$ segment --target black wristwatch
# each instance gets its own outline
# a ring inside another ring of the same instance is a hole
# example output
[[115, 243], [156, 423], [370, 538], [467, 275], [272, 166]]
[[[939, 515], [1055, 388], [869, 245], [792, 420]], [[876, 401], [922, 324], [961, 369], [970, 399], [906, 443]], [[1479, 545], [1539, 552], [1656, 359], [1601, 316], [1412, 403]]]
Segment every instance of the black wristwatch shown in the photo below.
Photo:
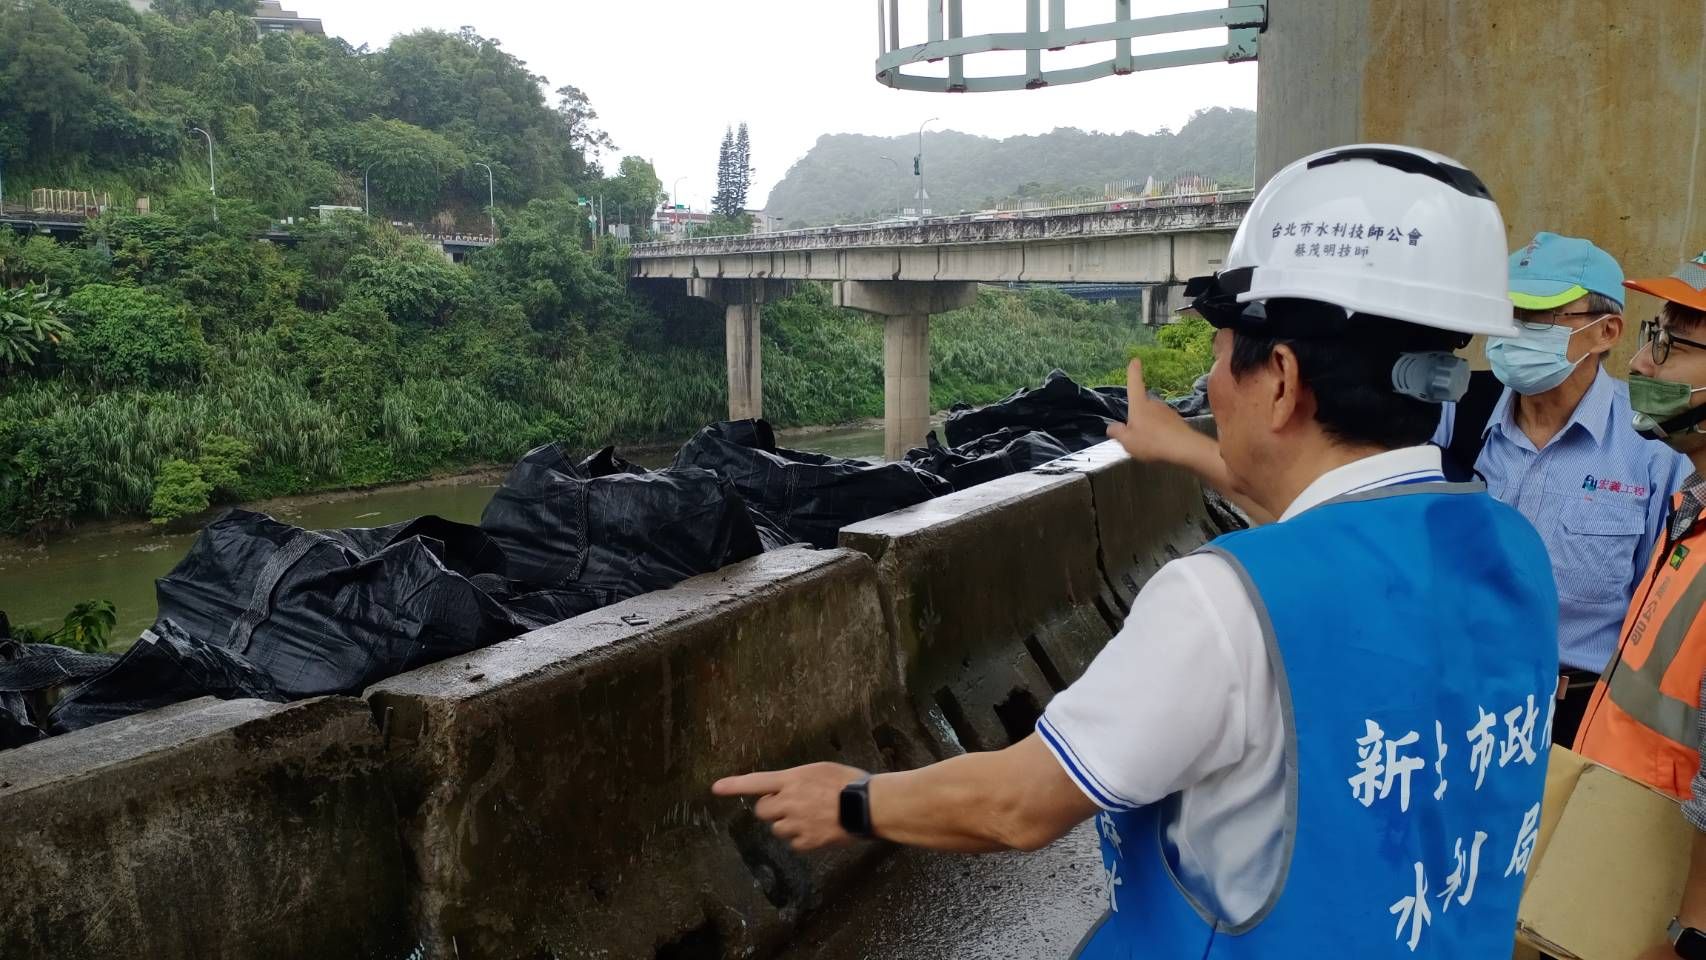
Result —
[[1668, 937], [1675, 953], [1684, 960], [1706, 960], [1706, 932], [1696, 928], [1683, 926], [1679, 918], [1673, 918], [1669, 924]]
[[868, 775], [845, 786], [839, 796], [839, 822], [842, 829], [852, 836], [863, 838], [873, 837], [873, 831], [869, 795], [869, 786], [870, 776]]

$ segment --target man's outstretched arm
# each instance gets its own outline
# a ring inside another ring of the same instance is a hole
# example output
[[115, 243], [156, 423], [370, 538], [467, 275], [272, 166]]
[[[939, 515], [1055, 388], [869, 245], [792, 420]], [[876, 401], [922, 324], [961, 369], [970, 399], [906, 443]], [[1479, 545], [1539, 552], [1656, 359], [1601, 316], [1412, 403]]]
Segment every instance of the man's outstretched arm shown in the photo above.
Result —
[[[1045, 846], [1097, 812], [1097, 807], [1072, 781], [1036, 733], [1004, 750], [961, 755], [917, 770], [874, 775], [869, 787], [873, 828], [877, 837], [900, 843], [949, 852], [978, 853], [1010, 849], [1033, 850]], [[725, 778], [712, 785], [717, 796], [756, 796], [755, 815], [772, 824], [774, 833], [802, 852], [852, 840], [839, 824], [839, 795], [843, 787], [865, 775], [864, 771], [840, 764], [817, 763], [780, 771], [761, 772]]]

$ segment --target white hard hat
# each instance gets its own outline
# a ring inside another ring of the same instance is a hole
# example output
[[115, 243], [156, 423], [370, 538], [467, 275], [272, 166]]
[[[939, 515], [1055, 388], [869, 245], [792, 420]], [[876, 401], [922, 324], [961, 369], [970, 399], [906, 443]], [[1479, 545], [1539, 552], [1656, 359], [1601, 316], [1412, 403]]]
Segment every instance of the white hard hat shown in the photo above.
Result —
[[1513, 336], [1518, 334], [1508, 290], [1505, 229], [1499, 209], [1479, 179], [1454, 159], [1405, 145], [1362, 144], [1321, 151], [1286, 166], [1262, 188], [1239, 227], [1218, 279], [1221, 294], [1236, 294], [1237, 303], [1294, 297], [1333, 304], [1348, 312], [1375, 315], [1457, 333]]

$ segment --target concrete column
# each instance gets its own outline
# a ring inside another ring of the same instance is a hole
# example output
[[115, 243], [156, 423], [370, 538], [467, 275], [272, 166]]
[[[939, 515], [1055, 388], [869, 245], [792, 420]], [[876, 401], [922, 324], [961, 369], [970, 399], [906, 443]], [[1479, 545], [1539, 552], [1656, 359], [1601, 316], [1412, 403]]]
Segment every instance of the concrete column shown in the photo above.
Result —
[[[1680, 259], [1697, 255], [1706, 232], [1706, 152], [1696, 148], [1702, 135], [1700, 63], [1706, 62], [1706, 5], [1697, 0], [1500, 0], [1306, 0], [1274, 0], [1261, 42], [1258, 82], [1257, 183], [1310, 151], [1359, 141], [1416, 145], [1450, 155], [1477, 173], [1500, 205], [1512, 250], [1542, 230], [1589, 238], [1616, 257], [1629, 275], [1668, 274]], [[1607, 368], [1622, 374], [1639, 324], [1627, 322], [1626, 338]], [[1630, 319], [1652, 316], [1657, 304], [1645, 295], [1632, 295], [1624, 313]], [[1549, 151], [1539, 145], [1564, 143], [1570, 149]], [[1616, 162], [1583, 162], [1583, 158], [1613, 158]], [[1637, 104], [1669, 105], [1635, 110]]]
[[727, 377], [729, 392], [729, 418], [733, 420], [763, 417], [761, 306], [769, 298], [785, 296], [790, 285], [786, 282], [761, 279], [747, 280], [729, 280], [697, 278], [688, 280], [688, 295], [725, 306]]
[[761, 304], [738, 302], [726, 305], [726, 342], [729, 418], [735, 420], [762, 417]]
[[912, 446], [921, 445], [928, 431], [931, 412], [930, 390], [929, 314], [910, 314], [884, 317], [885, 421], [885, 459], [899, 461]]
[[908, 449], [922, 444], [929, 429], [930, 401], [928, 315], [962, 308], [976, 300], [976, 283], [956, 281], [844, 281], [834, 284], [835, 305], [885, 317], [885, 458], [898, 461]]

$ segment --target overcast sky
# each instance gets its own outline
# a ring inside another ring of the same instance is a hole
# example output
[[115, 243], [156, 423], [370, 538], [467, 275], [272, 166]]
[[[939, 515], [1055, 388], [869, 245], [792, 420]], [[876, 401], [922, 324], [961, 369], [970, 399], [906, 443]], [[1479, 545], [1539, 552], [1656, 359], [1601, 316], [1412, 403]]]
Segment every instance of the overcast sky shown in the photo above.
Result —
[[[717, 152], [725, 126], [745, 120], [751, 132], [755, 184], [748, 206], [759, 207], [770, 189], [823, 133], [912, 134], [927, 118], [940, 117], [928, 129], [950, 129], [996, 137], [1043, 133], [1060, 126], [1108, 132], [1180, 127], [1195, 109], [1213, 106], [1256, 107], [1256, 64], [1215, 64], [1150, 72], [1034, 91], [960, 95], [896, 91], [874, 81], [877, 34], [874, 0], [352, 0], [290, 0], [303, 16], [323, 17], [328, 33], [377, 48], [399, 33], [425, 28], [455, 30], [466, 24], [495, 39], [555, 87], [572, 83], [586, 92], [619, 151], [604, 163], [609, 170], [621, 154], [638, 154], [654, 161], [667, 192], [679, 176], [681, 198], [703, 208], [715, 188]], [[1018, 0], [967, 0], [967, 34], [1023, 29], [1023, 4]], [[992, 54], [967, 60], [967, 75], [1022, 73], [1022, 54]], [[1112, 0], [1067, 0], [1069, 26], [1111, 21]], [[1107, 44], [1050, 54], [1045, 70], [1111, 58]], [[1214, 7], [1217, 0], [1136, 0], [1134, 16]], [[1205, 46], [1224, 42], [1224, 30], [1136, 44], [1135, 50]], [[924, 0], [902, 0], [902, 44], [922, 41]]]

